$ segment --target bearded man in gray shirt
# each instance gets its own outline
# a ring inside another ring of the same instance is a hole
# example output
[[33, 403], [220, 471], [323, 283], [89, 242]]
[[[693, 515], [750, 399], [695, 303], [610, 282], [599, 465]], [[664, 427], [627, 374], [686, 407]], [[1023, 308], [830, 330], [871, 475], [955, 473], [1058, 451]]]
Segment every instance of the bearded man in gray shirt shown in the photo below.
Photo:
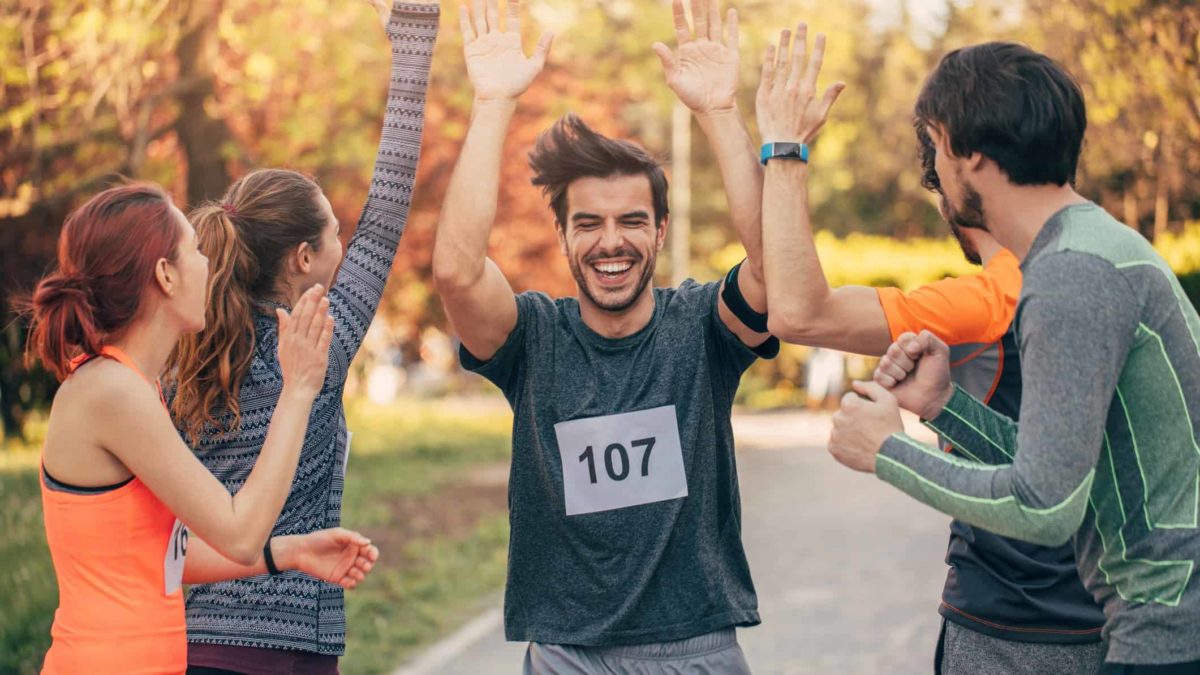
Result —
[[[525, 672], [745, 673], [750, 671], [736, 641], [734, 628], [759, 624], [757, 602], [741, 540], [741, 517], [730, 413], [741, 374], [759, 356], [774, 356], [779, 344], [766, 333], [757, 210], [735, 224], [749, 258], [723, 282], [654, 289], [651, 282], [668, 227], [667, 182], [661, 166], [636, 144], [604, 137], [569, 115], [540, 137], [529, 161], [553, 211], [559, 244], [578, 286], [578, 297], [553, 299], [536, 291], [516, 295], [501, 271], [487, 256], [489, 233], [495, 218], [503, 143], [518, 97], [542, 70], [552, 37], [544, 36], [530, 59], [522, 51], [516, 6], [509, 4], [502, 30], [500, 5], [494, 0], [463, 16], [465, 62], [476, 95], [471, 123], [445, 201], [434, 248], [434, 278], [447, 314], [461, 340], [463, 364], [499, 386], [515, 411], [509, 495], [511, 534], [505, 604], [506, 638], [529, 643]], [[705, 55], [736, 56], [736, 16], [731, 14], [730, 29], [705, 5], [696, 7], [694, 36], [676, 5], [679, 51], [662, 50], [670, 85], [690, 106], [716, 146], [725, 181], [752, 179], [755, 151], [735, 109], [736, 71], [718, 96], [688, 97], [692, 87], [707, 89]]]
[[[931, 333], [901, 335], [879, 364], [874, 382], [858, 383], [835, 417], [828, 450], [844, 465], [876, 475], [911, 496], [970, 525], [1043, 546], [1073, 545], [1080, 579], [1105, 611], [1106, 675], [1195, 675], [1200, 673], [1200, 584], [1193, 573], [1200, 562], [1200, 371], [1200, 318], [1168, 265], [1142, 236], [1075, 192], [1072, 183], [1086, 128], [1086, 108], [1082, 91], [1069, 73], [1051, 59], [1016, 43], [986, 43], [949, 52], [926, 82], [916, 106], [918, 127], [935, 149], [934, 169], [951, 211], [993, 236], [1022, 262], [1023, 285], [1014, 321], [1023, 379], [1018, 422], [997, 413], [949, 381], [949, 348]], [[959, 458], [916, 442], [901, 430], [898, 406], [916, 413], [970, 459]]]

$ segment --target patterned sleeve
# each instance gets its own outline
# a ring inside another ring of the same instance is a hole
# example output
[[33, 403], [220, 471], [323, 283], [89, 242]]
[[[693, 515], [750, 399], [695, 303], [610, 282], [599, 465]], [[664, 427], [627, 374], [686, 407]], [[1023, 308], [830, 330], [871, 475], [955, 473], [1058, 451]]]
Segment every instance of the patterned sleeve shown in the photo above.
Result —
[[330, 309], [335, 325], [328, 380], [344, 381], [352, 361], [378, 308], [409, 213], [423, 130], [424, 108], [434, 45], [438, 29], [439, 6], [435, 4], [423, 5], [396, 2], [387, 27], [392, 53], [390, 82], [381, 138], [367, 199], [333, 287], [329, 291]]
[[975, 398], [956, 384], [951, 398], [938, 418], [925, 421], [925, 426], [937, 433], [960, 453], [976, 462], [993, 465], [1010, 464], [1014, 458], [1018, 427], [1016, 422]]

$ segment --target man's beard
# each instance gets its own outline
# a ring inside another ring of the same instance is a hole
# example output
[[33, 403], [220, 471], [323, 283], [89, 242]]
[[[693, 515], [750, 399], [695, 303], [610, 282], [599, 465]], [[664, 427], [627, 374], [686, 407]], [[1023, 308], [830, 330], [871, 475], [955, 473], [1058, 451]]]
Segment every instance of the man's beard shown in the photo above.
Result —
[[954, 222], [950, 222], [951, 231], [960, 247], [963, 254], [967, 261], [975, 265], [982, 265], [982, 258], [980, 253], [974, 242], [965, 235], [964, 228], [958, 225]]
[[973, 264], [978, 265], [982, 263], [981, 255], [974, 243], [966, 235], [964, 230], [972, 228], [988, 232], [986, 224], [981, 196], [970, 183], [960, 179], [960, 183], [963, 187], [964, 197], [961, 209], [954, 206], [943, 192], [940, 197], [939, 210], [943, 218], [950, 226], [952, 233], [957, 241], [966, 259]]
[[[651, 282], [656, 262], [656, 253], [652, 252], [649, 259], [642, 269], [641, 275], [635, 284], [634, 291], [627, 297], [602, 300], [592, 293], [580, 264], [576, 260], [569, 252], [568, 259], [570, 270], [580, 291], [590, 302], [601, 310], [613, 313], [620, 313], [630, 308], [641, 296], [647, 286]], [[633, 258], [635, 267], [643, 262], [643, 256], [630, 249], [623, 248], [612, 254], [587, 256], [582, 264], [589, 265], [596, 260], [605, 258], [624, 257]]]

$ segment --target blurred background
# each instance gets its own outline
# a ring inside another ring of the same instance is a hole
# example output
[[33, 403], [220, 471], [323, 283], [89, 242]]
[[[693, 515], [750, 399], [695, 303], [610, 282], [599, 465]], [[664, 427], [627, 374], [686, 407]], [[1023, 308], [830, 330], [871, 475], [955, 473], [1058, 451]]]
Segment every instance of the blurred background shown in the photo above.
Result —
[[[122, 175], [163, 183], [182, 207], [219, 197], [230, 182], [250, 168], [282, 165], [315, 175], [344, 225], [354, 223], [367, 189], [383, 111], [390, 52], [370, 6], [360, 0], [0, 0], [0, 427], [0, 672], [36, 672], [57, 598], [42, 535], [35, 466], [54, 380], [22, 359], [25, 326], [13, 305], [52, 264], [59, 227], [69, 210]], [[1021, 40], [1059, 60], [1081, 81], [1090, 121], [1078, 189], [1152, 241], [1173, 267], [1195, 303], [1200, 301], [1200, 6], [1192, 0], [845, 0], [737, 0], [742, 22], [743, 112], [753, 129], [753, 97], [762, 50], [779, 29], [802, 20], [830, 36], [824, 78], [850, 84], [817, 142], [811, 186], [819, 248], [831, 283], [911, 286], [970, 271], [940, 220], [933, 197], [921, 188], [910, 112], [924, 77], [950, 48], [996, 39]], [[500, 586], [504, 568], [508, 412], [490, 387], [458, 370], [454, 342], [429, 281], [432, 240], [440, 202], [469, 119], [471, 95], [462, 62], [455, 3], [446, 3], [435, 57], [415, 203], [381, 313], [356, 364], [349, 405], [355, 440], [348, 481], [346, 523], [374, 535], [391, 563], [351, 598], [351, 651], [343, 672], [383, 672], [473, 614]], [[658, 284], [715, 279], [743, 257], [729, 222], [717, 168], [702, 136], [666, 88], [652, 42], [673, 40], [669, 3], [663, 0], [524, 0], [529, 45], [540, 27], [558, 34], [548, 69], [524, 97], [508, 140], [498, 223], [492, 238], [492, 254], [516, 287], [569, 295], [575, 289], [555, 241], [552, 219], [523, 159], [539, 131], [572, 110], [603, 132], [640, 141], [669, 164], [674, 210], [669, 254], [660, 257]], [[868, 371], [868, 360], [788, 346], [778, 360], [758, 364], [745, 378], [739, 400], [746, 411], [827, 406], [846, 379]]]

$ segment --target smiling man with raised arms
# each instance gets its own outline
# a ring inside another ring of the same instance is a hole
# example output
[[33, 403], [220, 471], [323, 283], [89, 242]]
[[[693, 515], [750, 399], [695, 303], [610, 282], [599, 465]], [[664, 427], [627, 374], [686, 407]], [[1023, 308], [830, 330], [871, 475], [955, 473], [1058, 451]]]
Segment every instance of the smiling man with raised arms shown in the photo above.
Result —
[[[466, 63], [475, 94], [473, 116], [441, 215], [434, 251], [434, 277], [448, 316], [462, 342], [462, 363], [499, 386], [515, 411], [509, 495], [511, 535], [505, 605], [506, 638], [528, 642], [525, 673], [682, 672], [735, 674], [750, 672], [733, 629], [758, 624], [757, 602], [741, 540], [741, 516], [730, 412], [741, 375], [758, 356], [774, 356], [778, 343], [766, 333], [757, 231], [749, 242], [742, 222], [735, 222], [750, 259], [723, 282], [654, 289], [651, 281], [668, 229], [667, 180], [660, 165], [638, 145], [597, 134], [574, 115], [563, 118], [539, 138], [530, 158], [534, 180], [549, 199], [560, 247], [578, 286], [577, 297], [553, 299], [541, 292], [516, 293], [487, 254], [488, 237], [496, 215], [503, 142], [519, 95], [533, 82], [543, 65], [552, 38], [544, 36], [530, 59], [522, 51], [515, 3], [503, 13], [495, 0], [462, 10]], [[696, 39], [729, 41], [737, 28], [709, 10], [696, 15]], [[685, 65], [694, 49], [681, 44], [677, 62]], [[680, 42], [692, 40], [685, 22]]]

